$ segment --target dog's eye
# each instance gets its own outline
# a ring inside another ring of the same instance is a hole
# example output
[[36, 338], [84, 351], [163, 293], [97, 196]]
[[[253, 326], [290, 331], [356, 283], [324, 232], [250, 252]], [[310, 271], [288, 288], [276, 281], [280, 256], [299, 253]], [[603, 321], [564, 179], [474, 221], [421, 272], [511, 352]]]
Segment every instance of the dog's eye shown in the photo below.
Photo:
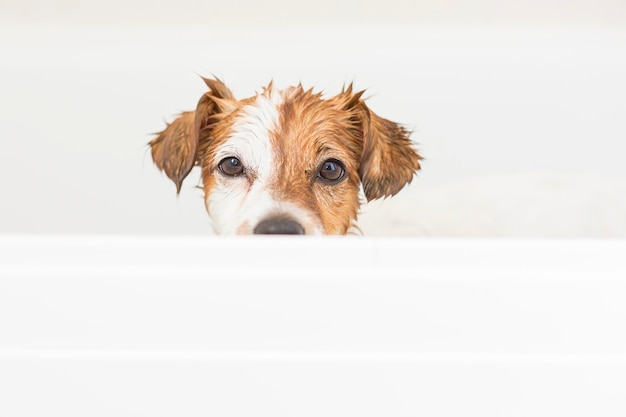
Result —
[[326, 182], [335, 183], [340, 181], [345, 175], [345, 168], [343, 164], [339, 161], [335, 159], [329, 159], [322, 164], [320, 168], [317, 176]]
[[227, 157], [219, 162], [218, 167], [221, 172], [225, 175], [230, 176], [237, 176], [242, 174], [244, 170], [243, 165], [239, 159], [235, 157]]

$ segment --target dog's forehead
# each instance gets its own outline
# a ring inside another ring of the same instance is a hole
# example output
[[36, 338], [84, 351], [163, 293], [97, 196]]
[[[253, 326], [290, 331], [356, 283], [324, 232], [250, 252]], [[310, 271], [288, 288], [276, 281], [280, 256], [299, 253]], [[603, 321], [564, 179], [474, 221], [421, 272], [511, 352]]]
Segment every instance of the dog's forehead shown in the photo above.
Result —
[[222, 122], [228, 127], [222, 130], [227, 137], [220, 144], [216, 159], [234, 154], [240, 156], [250, 158], [249, 163], [259, 167], [272, 155], [281, 154], [283, 159], [291, 161], [304, 158], [315, 164], [315, 157], [329, 153], [347, 153], [351, 155], [359, 152], [357, 144], [354, 140], [344, 140], [353, 136], [353, 124], [348, 113], [341, 108], [333, 99], [324, 99], [321, 93], [315, 93], [311, 90], [305, 90], [300, 87], [289, 87], [283, 90], [276, 90], [270, 86], [261, 93], [239, 102], [239, 106]]
[[279, 107], [283, 99], [278, 94], [270, 95], [261, 94], [256, 96], [240, 101], [238, 107], [218, 123], [213, 140], [216, 150], [214, 159], [215, 163], [223, 158], [232, 156], [242, 158], [249, 168], [257, 170], [265, 166], [272, 153], [270, 137], [271, 132], [275, 131], [279, 123]]

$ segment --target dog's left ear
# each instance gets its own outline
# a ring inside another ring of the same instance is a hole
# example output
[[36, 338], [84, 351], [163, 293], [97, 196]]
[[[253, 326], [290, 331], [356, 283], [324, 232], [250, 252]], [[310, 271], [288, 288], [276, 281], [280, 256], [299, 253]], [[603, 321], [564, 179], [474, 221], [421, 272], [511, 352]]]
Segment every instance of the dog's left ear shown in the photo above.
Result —
[[421, 157], [413, 146], [409, 137], [410, 133], [405, 128], [399, 124], [380, 117], [369, 109], [362, 98], [364, 91], [353, 93], [351, 85], [340, 94], [345, 109], [353, 112], [352, 122], [362, 136], [363, 148], [359, 172], [365, 195], [368, 201], [397, 194], [404, 186], [411, 182], [414, 175], [420, 168]]

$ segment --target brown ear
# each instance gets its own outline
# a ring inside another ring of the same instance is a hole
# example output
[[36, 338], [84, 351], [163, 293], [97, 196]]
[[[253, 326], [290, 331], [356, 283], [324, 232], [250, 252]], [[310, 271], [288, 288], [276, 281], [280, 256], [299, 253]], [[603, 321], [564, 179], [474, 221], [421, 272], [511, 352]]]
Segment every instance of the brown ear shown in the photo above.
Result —
[[198, 149], [203, 141], [209, 140], [210, 136], [211, 126], [225, 114], [233, 109], [235, 100], [231, 92], [219, 79], [203, 79], [210, 90], [201, 97], [195, 111], [184, 112], [153, 139], [148, 143], [151, 147], [153, 160], [159, 169], [165, 172], [168, 177], [176, 184], [178, 194], [184, 180], [194, 166], [199, 162]]
[[363, 154], [359, 171], [365, 194], [368, 201], [397, 194], [403, 187], [412, 181], [414, 175], [420, 168], [421, 157], [411, 143], [408, 131], [400, 125], [380, 117], [371, 111], [363, 104], [365, 110]]
[[404, 186], [411, 182], [414, 175], [420, 168], [420, 162], [422, 158], [412, 144], [409, 137], [410, 133], [402, 126], [377, 115], [369, 109], [361, 98], [363, 91], [352, 94], [352, 84], [342, 92], [347, 108], [354, 112], [357, 124], [360, 128], [363, 140], [363, 149], [359, 172], [365, 195], [368, 201], [397, 194]]

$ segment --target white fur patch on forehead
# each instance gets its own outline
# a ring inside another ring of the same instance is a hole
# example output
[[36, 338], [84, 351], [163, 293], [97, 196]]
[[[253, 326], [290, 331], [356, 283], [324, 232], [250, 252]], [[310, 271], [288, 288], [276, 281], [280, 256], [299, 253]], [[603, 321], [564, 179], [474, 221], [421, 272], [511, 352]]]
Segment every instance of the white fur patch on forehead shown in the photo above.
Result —
[[271, 166], [272, 153], [270, 139], [270, 132], [275, 130], [279, 121], [278, 107], [282, 102], [282, 96], [273, 89], [267, 89], [262, 95], [258, 95], [253, 103], [245, 105], [241, 110], [234, 124], [229, 138], [216, 153], [216, 163], [225, 157], [234, 156], [240, 158], [246, 168], [256, 173], [266, 173]]

